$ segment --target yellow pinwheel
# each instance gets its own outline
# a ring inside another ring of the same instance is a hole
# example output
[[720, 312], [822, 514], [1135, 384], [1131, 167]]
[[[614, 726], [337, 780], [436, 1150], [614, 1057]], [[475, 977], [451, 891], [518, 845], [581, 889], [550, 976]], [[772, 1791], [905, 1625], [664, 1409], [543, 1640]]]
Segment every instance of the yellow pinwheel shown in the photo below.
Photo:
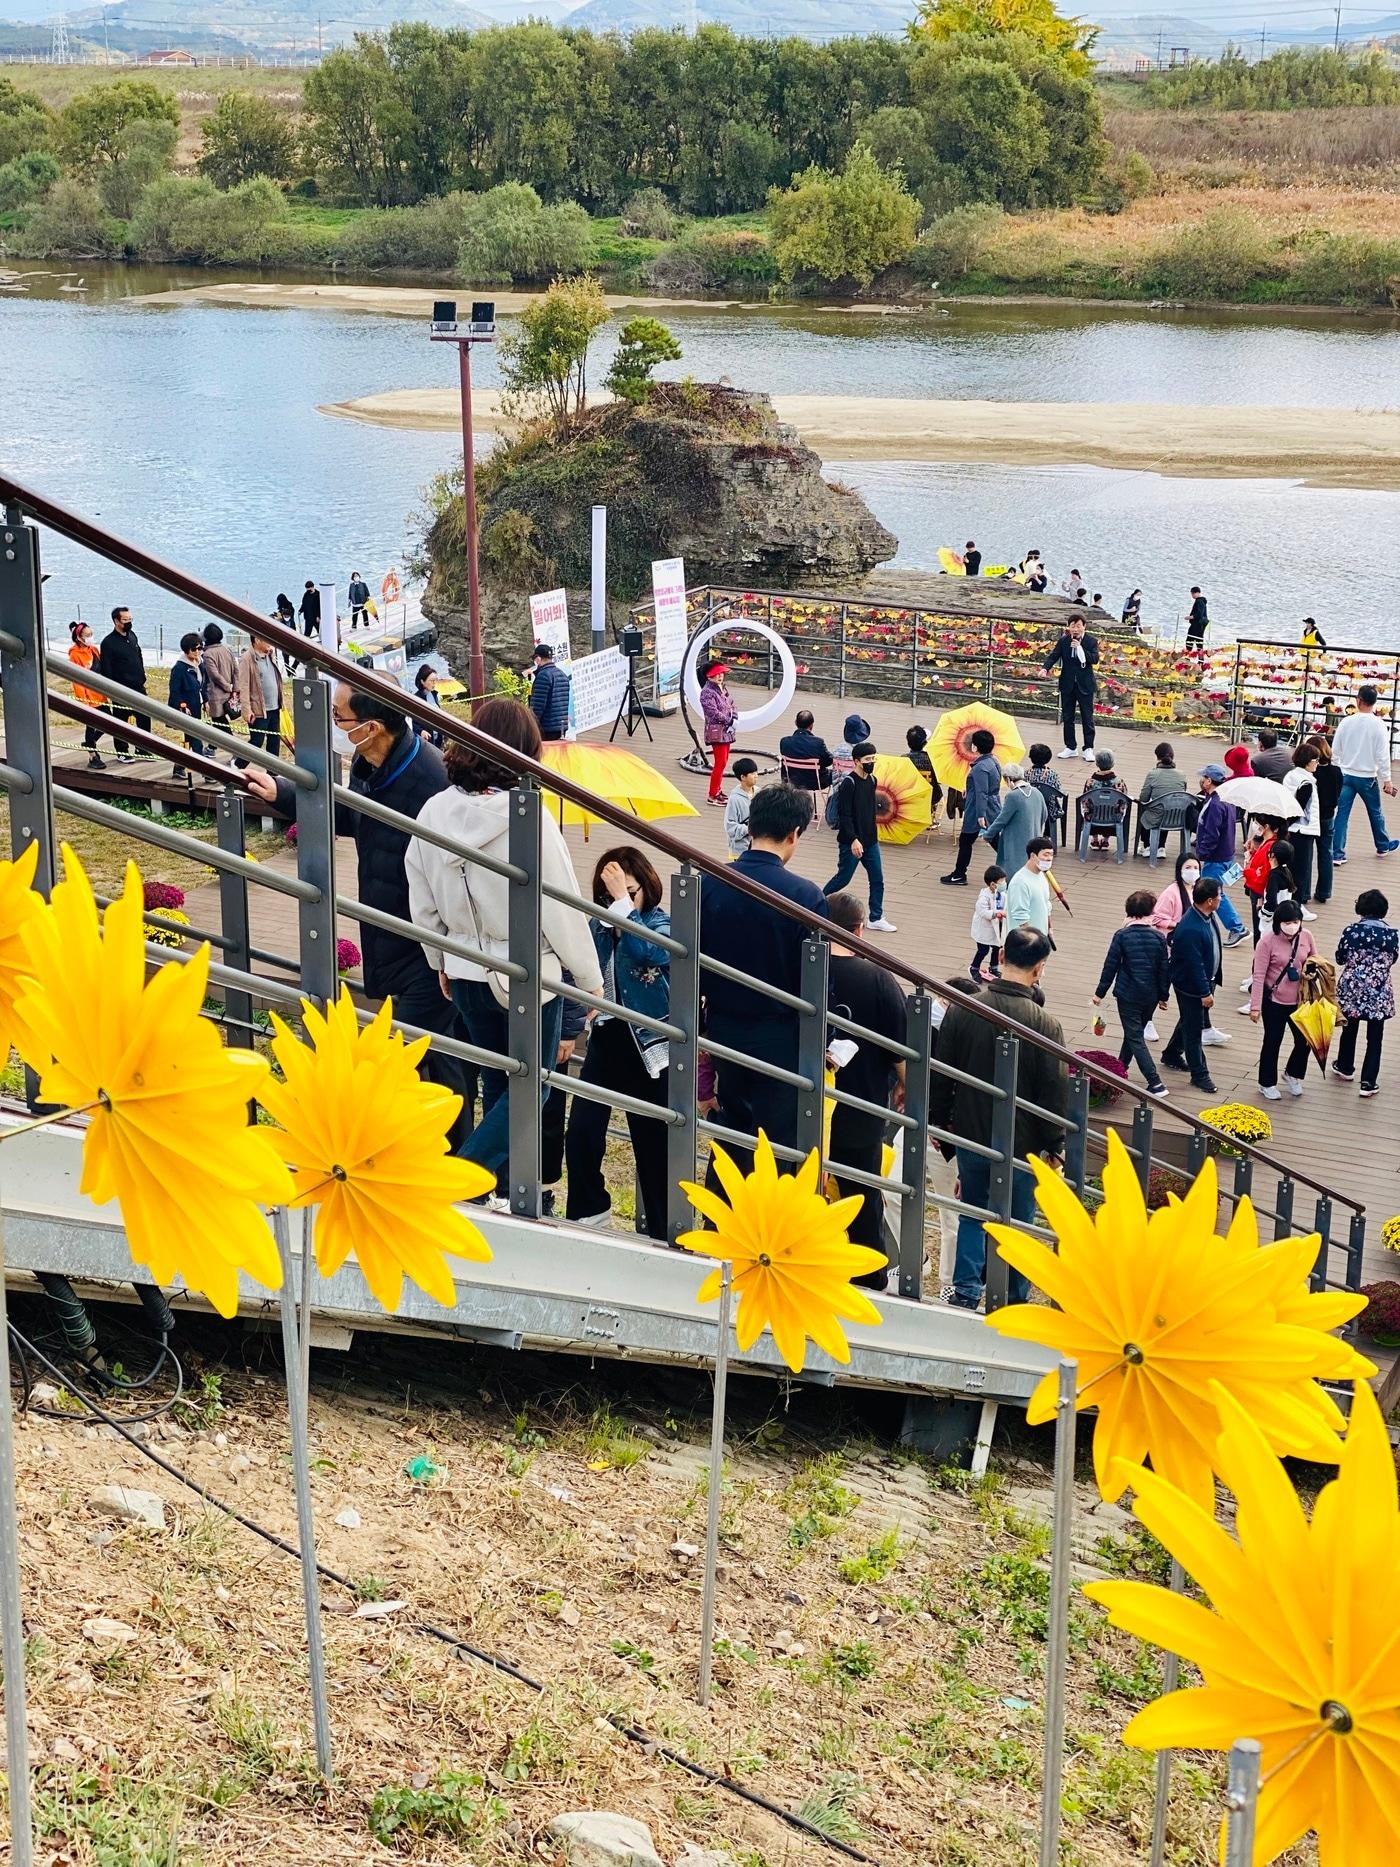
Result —
[[399, 1308], [404, 1274], [444, 1306], [455, 1302], [455, 1282], [442, 1254], [486, 1262], [492, 1254], [480, 1232], [455, 1206], [495, 1187], [495, 1175], [449, 1153], [447, 1133], [461, 1106], [461, 1097], [420, 1076], [417, 1067], [429, 1044], [426, 1036], [409, 1045], [392, 1027], [392, 1003], [387, 1000], [370, 1024], [360, 1027], [351, 995], [345, 991], [325, 1015], [303, 1000], [303, 1018], [309, 1041], [304, 1043], [274, 1014], [273, 1054], [285, 1080], [269, 1082], [259, 1098], [284, 1132], [276, 1137], [293, 1172], [293, 1206], [316, 1206], [315, 1255], [322, 1274], [333, 1274], [353, 1252], [376, 1299], [391, 1314]]
[[1221, 1387], [1212, 1398], [1224, 1424], [1214, 1462], [1237, 1501], [1236, 1538], [1218, 1525], [1209, 1511], [1156, 1473], [1124, 1467], [1118, 1489], [1132, 1485], [1137, 1519], [1178, 1559], [1208, 1597], [1209, 1606], [1145, 1583], [1104, 1581], [1084, 1588], [1117, 1626], [1182, 1656], [1201, 1671], [1203, 1686], [1167, 1694], [1137, 1714], [1123, 1736], [1134, 1747], [1227, 1750], [1239, 1737], [1254, 1737], [1263, 1747], [1254, 1862], [1263, 1867], [1313, 1829], [1318, 1833], [1320, 1867], [1377, 1867], [1400, 1858], [1400, 1624], [1394, 1611], [1400, 1588], [1400, 1529], [1395, 1462], [1382, 1414], [1369, 1386], [1358, 1382], [1337, 1478], [1322, 1490], [1307, 1521], [1294, 1486], [1249, 1410]]
[[[1093, 1217], [1053, 1170], [1033, 1158], [1039, 1204], [1059, 1242], [1058, 1252], [1012, 1227], [989, 1225], [1006, 1261], [1049, 1295], [1058, 1308], [1026, 1304], [997, 1309], [986, 1321], [1002, 1335], [1041, 1343], [1078, 1364], [1080, 1408], [1098, 1407], [1093, 1453], [1098, 1486], [1109, 1501], [1120, 1495], [1127, 1467], [1146, 1461], [1204, 1508], [1210, 1508], [1219, 1420], [1213, 1389], [1217, 1382], [1248, 1408], [1276, 1453], [1335, 1462], [1343, 1418], [1319, 1380], [1366, 1378], [1375, 1366], [1331, 1332], [1366, 1307], [1359, 1293], [1311, 1293], [1307, 1282], [1319, 1248], [1316, 1235], [1261, 1245], [1250, 1201], [1239, 1201], [1225, 1238], [1215, 1233], [1218, 1198], [1215, 1163], [1208, 1160], [1186, 1195], [1149, 1215], [1135, 1170], [1118, 1135], [1109, 1130], [1103, 1204]], [[1033, 1425], [1054, 1417], [1057, 1377], [1051, 1374], [1036, 1388], [1026, 1415]]]
[[204, 944], [187, 964], [166, 964], [147, 979], [142, 881], [134, 864], [128, 864], [123, 892], [100, 921], [93, 892], [78, 855], [63, 845], [64, 879], [55, 886], [50, 910], [30, 919], [23, 931], [30, 978], [16, 1008], [42, 1055], [40, 1099], [89, 1113], [80, 1191], [97, 1202], [119, 1201], [131, 1253], [163, 1285], [179, 1274], [191, 1289], [202, 1291], [223, 1316], [235, 1314], [240, 1269], [272, 1289], [282, 1283], [278, 1251], [259, 1206], [283, 1201], [291, 1192], [290, 1179], [265, 1131], [247, 1123], [248, 1103], [260, 1090], [269, 1066], [254, 1053], [225, 1047], [215, 1026], [201, 1016], [208, 981], [209, 949]]
[[[815, 1148], [796, 1173], [779, 1173], [770, 1142], [760, 1131], [753, 1172], [746, 1176], [717, 1143], [711, 1153], [726, 1199], [700, 1184], [681, 1183], [696, 1210], [717, 1228], [682, 1233], [677, 1242], [689, 1250], [731, 1262], [738, 1309], [734, 1331], [740, 1350], [749, 1349], [767, 1325], [784, 1360], [795, 1372], [803, 1369], [808, 1337], [841, 1364], [850, 1361], [850, 1349], [839, 1319], [880, 1324], [880, 1311], [850, 1280], [887, 1264], [883, 1253], [849, 1242], [847, 1228], [863, 1203], [860, 1195], [828, 1203], [818, 1189], [819, 1157]], [[696, 1299], [705, 1303], [718, 1297], [722, 1273], [717, 1269], [703, 1282]]]
[[38, 842], [32, 842], [24, 853], [13, 862], [0, 862], [0, 1068], [8, 1061], [11, 1048], [18, 1048], [25, 1061], [36, 1067], [48, 1059], [39, 1055], [35, 1035], [17, 1014], [17, 1003], [29, 980], [29, 963], [24, 932], [46, 912], [47, 904], [33, 887], [38, 855]]

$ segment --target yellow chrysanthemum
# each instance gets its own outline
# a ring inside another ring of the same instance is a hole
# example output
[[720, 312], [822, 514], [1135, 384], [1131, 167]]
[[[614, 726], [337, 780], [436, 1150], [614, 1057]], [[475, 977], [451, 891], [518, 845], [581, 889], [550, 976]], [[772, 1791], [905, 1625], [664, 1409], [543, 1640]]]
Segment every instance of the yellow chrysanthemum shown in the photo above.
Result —
[[166, 964], [147, 980], [142, 882], [134, 863], [127, 866], [124, 889], [101, 920], [88, 878], [74, 850], [63, 845], [64, 879], [54, 889], [51, 910], [31, 920], [24, 931], [31, 981], [17, 1008], [51, 1061], [41, 1069], [40, 1096], [47, 1104], [92, 1109], [84, 1147], [81, 1192], [99, 1203], [118, 1200], [132, 1256], [163, 1285], [178, 1274], [227, 1317], [236, 1313], [239, 1269], [272, 1289], [281, 1285], [279, 1254], [259, 1206], [284, 1200], [291, 1192], [289, 1178], [265, 1132], [247, 1123], [248, 1101], [258, 1094], [269, 1066], [252, 1052], [225, 1047], [215, 1026], [200, 1015], [207, 988], [209, 948], [203, 945], [187, 964]]
[[1211, 1607], [1142, 1582], [1094, 1582], [1084, 1592], [1105, 1606], [1114, 1624], [1198, 1666], [1204, 1685], [1166, 1695], [1136, 1715], [1123, 1735], [1135, 1747], [1226, 1750], [1240, 1736], [1259, 1739], [1263, 1754], [1254, 1861], [1264, 1867], [1311, 1830], [1318, 1832], [1320, 1867], [1381, 1867], [1400, 1858], [1400, 1625], [1394, 1608], [1400, 1592], [1400, 1533], [1395, 1462], [1380, 1409], [1369, 1387], [1358, 1382], [1337, 1478], [1320, 1492], [1308, 1523], [1293, 1484], [1247, 1409], [1222, 1389], [1214, 1396], [1223, 1424], [1215, 1464], [1237, 1501], [1237, 1540], [1164, 1478], [1137, 1468], [1121, 1475], [1135, 1489], [1134, 1513], [1204, 1590]]
[[[1219, 1424], [1212, 1386], [1217, 1381], [1251, 1411], [1275, 1452], [1326, 1462], [1336, 1460], [1343, 1417], [1318, 1380], [1364, 1378], [1376, 1369], [1332, 1331], [1360, 1312], [1367, 1299], [1354, 1293], [1311, 1293], [1307, 1282], [1319, 1249], [1317, 1235], [1260, 1245], [1252, 1205], [1240, 1200], [1224, 1239], [1215, 1234], [1218, 1199], [1215, 1165], [1208, 1160], [1188, 1192], [1149, 1215], [1130, 1157], [1116, 1133], [1109, 1130], [1103, 1204], [1093, 1218], [1058, 1174], [1034, 1159], [1039, 1204], [1059, 1242], [1058, 1252], [1012, 1227], [989, 1225], [1004, 1257], [1060, 1306], [1016, 1305], [997, 1310], [986, 1321], [1004, 1335], [1043, 1344], [1077, 1363], [1081, 1407], [1099, 1408], [1093, 1448], [1097, 1481], [1104, 1498], [1115, 1499], [1123, 1488], [1123, 1462], [1151, 1465], [1206, 1509], [1213, 1495], [1213, 1459]], [[1031, 1424], [1054, 1417], [1057, 1377], [1051, 1373], [1037, 1387], [1027, 1412]]]
[[[750, 1348], [767, 1325], [786, 1364], [795, 1371], [803, 1369], [808, 1337], [841, 1364], [850, 1361], [850, 1349], [839, 1319], [879, 1324], [880, 1311], [850, 1280], [886, 1264], [883, 1253], [849, 1242], [846, 1229], [861, 1207], [862, 1195], [828, 1203], [818, 1191], [819, 1157], [815, 1148], [796, 1173], [779, 1173], [769, 1140], [760, 1130], [753, 1172], [746, 1177], [719, 1144], [711, 1152], [727, 1201], [701, 1184], [681, 1183], [692, 1205], [717, 1228], [682, 1233], [677, 1242], [690, 1250], [733, 1263], [733, 1289], [739, 1304], [734, 1327], [741, 1351]], [[703, 1283], [696, 1297], [701, 1303], [718, 1298], [723, 1274], [717, 1269]]]
[[461, 1107], [461, 1097], [419, 1076], [417, 1066], [429, 1044], [426, 1037], [409, 1044], [391, 1028], [392, 1004], [387, 1001], [370, 1024], [361, 1028], [348, 991], [325, 1016], [303, 1000], [303, 1017], [310, 1041], [304, 1044], [274, 1013], [273, 1052], [286, 1080], [269, 1082], [260, 1099], [284, 1132], [278, 1138], [295, 1180], [294, 1206], [316, 1206], [315, 1249], [319, 1270], [330, 1276], [354, 1254], [377, 1301], [391, 1314], [399, 1308], [404, 1273], [437, 1301], [449, 1307], [455, 1300], [455, 1283], [442, 1254], [485, 1262], [492, 1254], [478, 1229], [455, 1205], [495, 1188], [495, 1175], [448, 1152], [447, 1132]]
[[40, 1047], [32, 1030], [17, 1012], [17, 1002], [24, 992], [31, 976], [24, 931], [46, 913], [46, 902], [33, 888], [39, 845], [34, 841], [15, 862], [0, 862], [0, 1068], [8, 1062], [11, 1047], [18, 1048], [25, 1061], [38, 1068], [45, 1059], [37, 1054]]

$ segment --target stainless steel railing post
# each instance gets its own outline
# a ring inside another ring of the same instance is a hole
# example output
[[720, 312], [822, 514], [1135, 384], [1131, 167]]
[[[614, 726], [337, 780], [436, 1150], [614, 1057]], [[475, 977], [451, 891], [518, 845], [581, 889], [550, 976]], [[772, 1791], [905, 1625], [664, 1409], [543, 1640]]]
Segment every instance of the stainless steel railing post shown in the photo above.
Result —
[[907, 1001], [906, 1043], [917, 1055], [905, 1061], [904, 1112], [914, 1125], [903, 1130], [903, 1173], [898, 1175], [911, 1190], [900, 1202], [898, 1273], [899, 1296], [917, 1301], [922, 1294], [927, 1198], [926, 1178], [928, 1141], [929, 1083], [932, 1038], [932, 998], [921, 991]]
[[800, 993], [812, 1010], [798, 1014], [799, 1041], [796, 1069], [814, 1087], [797, 1093], [797, 1119], [795, 1145], [804, 1158], [814, 1149], [822, 1152], [824, 1117], [824, 1089], [829, 948], [826, 939], [813, 935], [802, 942]]
[[[226, 965], [243, 972], [251, 972], [249, 902], [246, 876], [222, 869], [218, 877], [221, 931], [226, 944], [220, 955]], [[240, 858], [246, 854], [244, 797], [229, 790], [219, 797], [215, 812], [218, 847]], [[223, 993], [228, 1044], [251, 1049], [253, 1041], [251, 1026], [253, 1003], [250, 993], [226, 986]]]
[[510, 980], [507, 1014], [509, 1054], [525, 1067], [509, 1079], [509, 1199], [513, 1215], [538, 1218], [540, 1209], [542, 1071], [554, 1067], [555, 1057], [543, 1058], [541, 1040], [541, 993], [540, 794], [532, 788], [520, 787], [510, 793], [509, 861], [525, 873], [525, 881], [510, 883], [509, 959], [526, 970], [526, 978]]
[[697, 1075], [700, 984], [699, 977], [700, 877], [687, 867], [672, 876], [670, 896], [671, 933], [686, 949], [684, 956], [671, 954], [668, 1021], [685, 1033], [684, 1041], [669, 1040], [668, 1107], [682, 1119], [667, 1129], [667, 1237], [673, 1244], [680, 1232], [693, 1228], [694, 1216], [687, 1197], [680, 1190], [680, 1182], [695, 1180], [697, 1141]]
[[[1015, 1153], [1016, 1110], [1015, 1102], [1019, 1057], [1019, 1039], [1011, 1032], [1001, 1032], [996, 1039], [993, 1066], [993, 1086], [1002, 1092], [993, 1105], [991, 1143], [998, 1156], [990, 1163], [988, 1205], [1002, 1223], [1009, 1223], [1012, 1215], [1013, 1180]], [[988, 1314], [1007, 1303], [1009, 1270], [989, 1234], [986, 1259], [986, 1310]]]
[[314, 676], [291, 682], [295, 763], [315, 776], [315, 786], [299, 795], [297, 809], [297, 877], [317, 891], [316, 897], [298, 900], [300, 983], [305, 995], [323, 1007], [333, 1003], [337, 993], [334, 772], [330, 721], [331, 685]]

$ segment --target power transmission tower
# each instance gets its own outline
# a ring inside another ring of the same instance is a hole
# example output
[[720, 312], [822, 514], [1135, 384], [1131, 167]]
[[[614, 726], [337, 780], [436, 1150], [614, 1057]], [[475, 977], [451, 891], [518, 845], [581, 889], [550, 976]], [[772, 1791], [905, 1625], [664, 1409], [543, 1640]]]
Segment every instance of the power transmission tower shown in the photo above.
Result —
[[1338, 50], [1340, 41], [1340, 19], [1342, 8], [1340, 2], [1336, 5], [1335, 12], [1334, 50]]
[[1262, 26], [1260, 33], [1260, 49], [1259, 58], [1261, 62], [1266, 58], [1267, 26]]
[[1162, 57], [1164, 38], [1164, 29], [1159, 28], [1157, 36], [1157, 44], [1156, 65], [1159, 72], [1162, 67]]
[[71, 50], [67, 32], [66, 15], [60, 13], [54, 22], [52, 33], [50, 63], [57, 65], [66, 65], [72, 62]]

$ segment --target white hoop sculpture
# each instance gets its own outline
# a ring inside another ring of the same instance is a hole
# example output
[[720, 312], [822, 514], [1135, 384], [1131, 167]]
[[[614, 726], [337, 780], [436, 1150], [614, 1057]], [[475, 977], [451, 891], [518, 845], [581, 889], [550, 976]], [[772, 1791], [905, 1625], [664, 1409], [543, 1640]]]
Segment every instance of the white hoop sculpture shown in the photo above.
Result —
[[761, 706], [737, 713], [735, 724], [735, 737], [763, 729], [785, 713], [795, 694], [797, 677], [793, 656], [787, 642], [768, 624], [746, 617], [722, 619], [696, 631], [687, 642], [682, 664], [682, 681], [685, 698], [698, 712], [701, 708], [700, 686], [695, 672], [701, 651], [716, 635], [737, 630], [748, 630], [765, 638], [777, 650], [782, 672], [777, 692]]

